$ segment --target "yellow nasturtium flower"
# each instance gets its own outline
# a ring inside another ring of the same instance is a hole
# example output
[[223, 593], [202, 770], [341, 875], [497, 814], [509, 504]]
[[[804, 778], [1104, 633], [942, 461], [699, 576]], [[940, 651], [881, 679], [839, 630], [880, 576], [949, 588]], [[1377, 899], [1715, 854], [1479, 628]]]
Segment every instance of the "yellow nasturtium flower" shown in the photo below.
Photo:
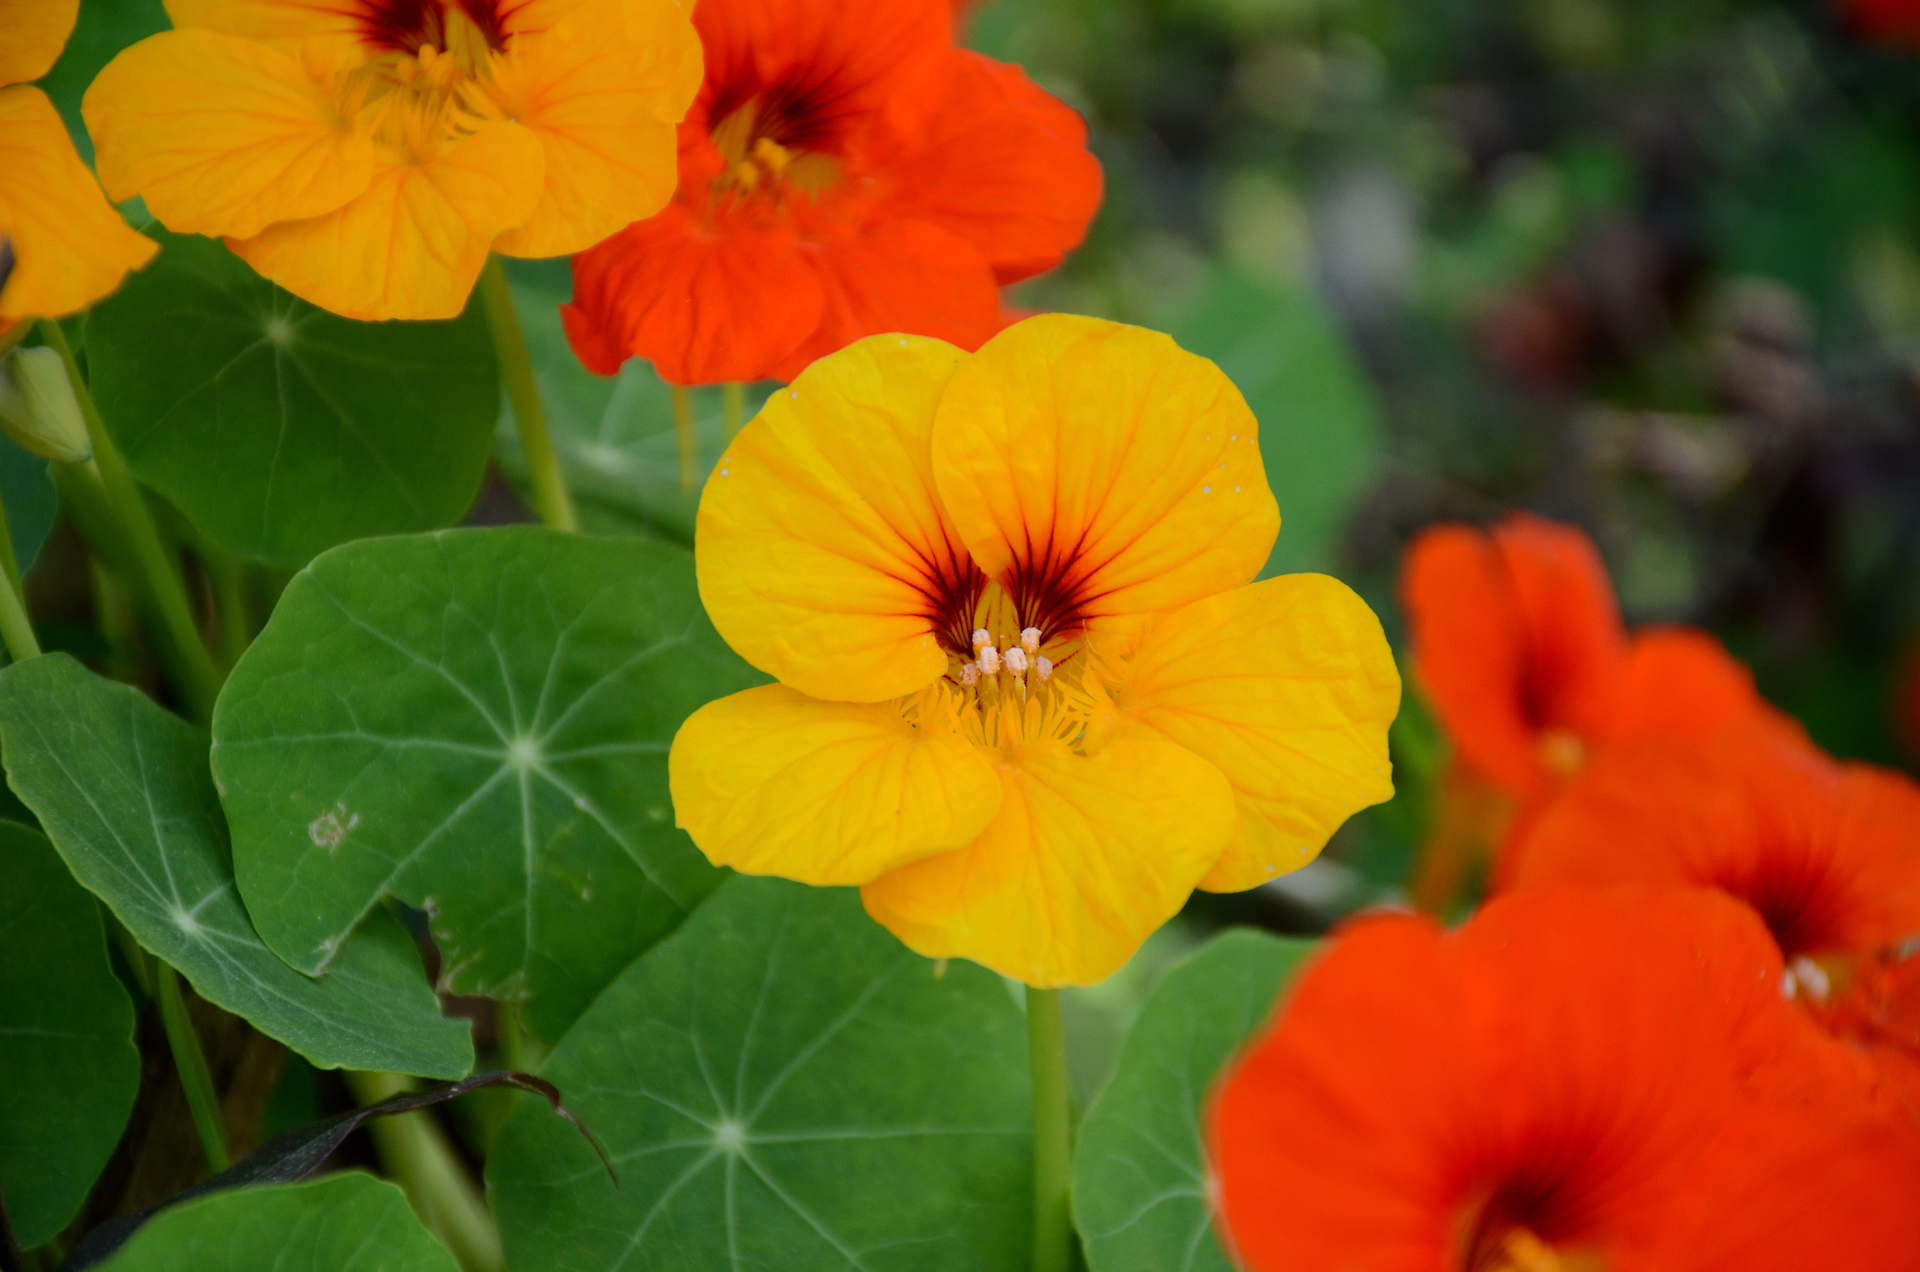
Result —
[[575, 253], [665, 206], [676, 181], [676, 127], [701, 83], [701, 52], [687, 5], [671, 0], [165, 0], [175, 27], [123, 51], [90, 86], [83, 107], [104, 185], [119, 199], [140, 195], [153, 215], [173, 231], [218, 236], [266, 277], [319, 306], [358, 319], [449, 318], [461, 311], [490, 250], [521, 257]]
[[1251, 584], [1280, 527], [1248, 407], [1219, 369], [1156, 333], [1091, 319], [1048, 314], [1011, 326], [972, 355], [934, 339], [875, 335], [811, 365], [740, 434], [710, 478], [698, 512], [696, 557], [701, 596], [718, 630], [743, 657], [780, 681], [707, 704], [681, 728], [669, 758], [677, 820], [713, 862], [819, 885], [859, 885], [868, 912], [922, 955], [969, 958], [1033, 986], [1092, 983], [1115, 971], [1194, 889], [1241, 890], [1307, 863], [1349, 814], [1392, 795], [1385, 732], [1398, 707], [1399, 679], [1376, 617], [1345, 585], [1321, 575], [1292, 575]]
[[83, 309], [117, 289], [127, 272], [148, 262], [157, 245], [125, 225], [77, 154], [65, 126], [46, 94], [27, 83], [46, 74], [57, 60], [78, 18], [79, 0], [0, 0], [0, 336], [22, 321], [37, 317], [61, 317]]

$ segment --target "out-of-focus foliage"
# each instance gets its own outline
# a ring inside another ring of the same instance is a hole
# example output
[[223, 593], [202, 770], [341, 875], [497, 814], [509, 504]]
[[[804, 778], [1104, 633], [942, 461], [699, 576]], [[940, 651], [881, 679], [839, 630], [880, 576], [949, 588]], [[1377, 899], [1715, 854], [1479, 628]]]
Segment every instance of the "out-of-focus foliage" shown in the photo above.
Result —
[[[1316, 467], [1301, 488], [1267, 445], [1285, 519], [1275, 567], [1336, 566], [1400, 633], [1391, 590], [1402, 545], [1423, 524], [1524, 506], [1587, 525], [1599, 537], [1631, 620], [1705, 623], [1754, 665], [1763, 689], [1841, 755], [1901, 760], [1889, 706], [1902, 655], [1920, 629], [1920, 239], [1920, 60], [1857, 39], [1834, 6], [1723, 0], [1678, 5], [1643, 0], [996, 0], [970, 15], [971, 42], [1011, 59], [1089, 115], [1110, 195], [1085, 249], [1019, 299], [1166, 327], [1229, 367], [1261, 413], [1263, 432], [1313, 426], [1279, 447]], [[1321, 389], [1288, 376], [1276, 352], [1262, 368], [1254, 306], [1211, 319], [1245, 337], [1201, 336], [1224, 283], [1325, 300], [1358, 347], [1369, 384], [1359, 402], [1287, 413]], [[1397, 881], [1413, 819], [1391, 807], [1362, 818], [1304, 892], [1338, 911]], [[1404, 790], [1419, 799], [1425, 772], [1397, 754]], [[1286, 382], [1265, 399], [1246, 379], [1263, 373]], [[1342, 858], [1369, 877], [1338, 876]]]

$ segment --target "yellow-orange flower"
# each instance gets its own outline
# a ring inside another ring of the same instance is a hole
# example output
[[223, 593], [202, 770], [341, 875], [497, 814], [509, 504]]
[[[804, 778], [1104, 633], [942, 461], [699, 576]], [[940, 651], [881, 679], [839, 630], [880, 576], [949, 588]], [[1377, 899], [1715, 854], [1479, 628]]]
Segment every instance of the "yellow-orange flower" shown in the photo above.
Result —
[[0, 333], [29, 317], [61, 317], [85, 308], [115, 290], [127, 272], [146, 263], [157, 249], [153, 242], [130, 229], [103, 196], [99, 186], [76, 153], [63, 123], [44, 92], [26, 83], [48, 73], [76, 23], [80, 0], [0, 0], [0, 243]]
[[1221, 371], [1158, 334], [1097, 320], [1049, 314], [1013, 325], [971, 355], [933, 338], [871, 336], [811, 365], [746, 428], [719, 463], [700, 504], [695, 553], [702, 597], [717, 627], [740, 654], [782, 682], [732, 695], [699, 710], [676, 736], [669, 764], [677, 819], [714, 862], [820, 885], [860, 885], [868, 912], [923, 955], [970, 958], [1034, 986], [1094, 982], [1114, 971], [1196, 888], [1240, 890], [1307, 863], [1345, 817], [1392, 794], [1384, 733], [1397, 709], [1400, 682], [1376, 618], [1344, 584], [1312, 574], [1247, 583], [1266, 560], [1280, 520], [1263, 472], [1253, 415]]
[[221, 236], [264, 276], [316, 304], [353, 318], [445, 318], [460, 313], [490, 250], [520, 257], [574, 253], [664, 206], [674, 187], [676, 126], [701, 83], [700, 49], [687, 12], [676, 0], [166, 0], [175, 27], [125, 50], [96, 78], [83, 103], [103, 183], [118, 199], [139, 195], [170, 230]]

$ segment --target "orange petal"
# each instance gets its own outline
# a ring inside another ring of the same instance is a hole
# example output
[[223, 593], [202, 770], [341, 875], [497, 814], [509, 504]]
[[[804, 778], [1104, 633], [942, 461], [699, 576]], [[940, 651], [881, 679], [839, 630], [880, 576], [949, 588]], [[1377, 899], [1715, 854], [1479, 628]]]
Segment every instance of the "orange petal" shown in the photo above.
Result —
[[10, 240], [15, 264], [0, 290], [0, 331], [16, 320], [34, 317], [60, 317], [82, 310], [115, 290], [128, 271], [144, 265], [158, 249], [157, 244], [128, 227], [77, 156], [65, 126], [46, 95], [35, 87], [19, 86], [0, 90], [0, 234]]
[[989, 822], [1001, 800], [1001, 785], [986, 752], [934, 721], [907, 718], [899, 704], [825, 703], [776, 684], [731, 695], [702, 707], [678, 730], [670, 756], [671, 787], [677, 821], [712, 862], [751, 874], [774, 874], [819, 886], [862, 884], [895, 867], [970, 843]]
[[386, 161], [363, 194], [335, 212], [308, 220], [279, 222], [252, 239], [229, 241], [228, 246], [267, 278], [312, 303], [359, 320], [453, 318], [461, 312], [498, 233], [526, 219], [539, 195], [542, 152], [537, 138], [516, 124], [489, 123], [425, 164], [411, 165]]
[[1731, 656], [1714, 636], [1694, 628], [1642, 628], [1633, 638], [1616, 700], [1600, 733], [1604, 742], [1657, 737], [1705, 744], [1729, 728], [1760, 724], [1790, 738], [1805, 738], [1800, 725], [1762, 699], [1746, 666]]
[[630, 354], [650, 359], [661, 378], [678, 385], [757, 380], [769, 376], [818, 325], [825, 301], [816, 274], [803, 263], [791, 231], [777, 226], [725, 225], [717, 232], [702, 226], [677, 202], [655, 217], [630, 227], [573, 259], [574, 299], [562, 312], [570, 343], [587, 367], [601, 374], [613, 375]]
[[101, 72], [87, 92], [83, 108], [103, 182], [117, 200], [141, 196], [154, 216], [174, 232], [250, 238], [275, 222], [316, 217], [336, 209], [366, 190], [378, 162], [372, 140], [355, 130], [327, 86], [327, 74], [361, 61], [361, 52], [338, 42], [316, 41], [295, 49], [205, 30], [179, 30], [158, 34], [122, 52]]
[[6, 34], [0, 41], [0, 87], [39, 79], [53, 67], [76, 25], [80, 0], [0, 0], [0, 31]]
[[1217, 769], [1151, 730], [1122, 723], [1105, 746], [1091, 756], [1076, 755], [1062, 743], [1029, 743], [1003, 754], [1000, 772], [1003, 790], [999, 812], [974, 844], [890, 872], [861, 889], [865, 909], [909, 947], [928, 957], [962, 957], [1039, 988], [1098, 982], [1120, 968], [1151, 933], [1175, 913], [1230, 839], [1235, 817], [1232, 790]]
[[999, 328], [1000, 296], [984, 257], [968, 243], [931, 224], [898, 221], [881, 224], [861, 235], [812, 247], [802, 256], [812, 265], [825, 301], [821, 320], [809, 337], [772, 373], [790, 380], [810, 363], [864, 337], [892, 331], [939, 338], [966, 350], [974, 350]]
[[1278, 530], [1279, 514], [1262, 469], [1256, 422], [1238, 391], [1213, 363], [1183, 351], [1165, 335], [1092, 318], [1047, 313], [1011, 326], [994, 337], [960, 368], [941, 401], [932, 440], [942, 500], [975, 561], [1013, 597], [1024, 621], [1051, 635], [1094, 621], [1166, 610], [1246, 582], [1263, 566]]
[[1209, 597], [1153, 619], [1125, 666], [1123, 680], [1114, 690], [1115, 702], [1128, 715], [1221, 769], [1234, 789], [1239, 817], [1233, 841], [1200, 884], [1211, 891], [1235, 891], [1255, 886], [1312, 860], [1336, 828], [1359, 809], [1393, 797], [1386, 733], [1399, 705], [1400, 681], [1378, 619], [1348, 587], [1326, 576], [1302, 574], [1279, 577]]
[[197, 28], [257, 39], [295, 39], [318, 36], [359, 37], [366, 31], [368, 5], [365, 0], [164, 0], [175, 29]]
[[701, 86], [701, 48], [685, 8], [671, 0], [587, 0], [549, 30], [512, 37], [505, 55], [495, 61], [491, 93], [506, 117], [531, 128], [546, 149], [545, 187], [531, 220], [501, 236], [495, 249], [515, 256], [554, 256], [583, 251], [628, 225], [658, 213], [674, 193], [677, 171], [676, 127]]
[[696, 528], [696, 563], [702, 599], [720, 634], [749, 662], [806, 694], [829, 700], [875, 702], [917, 691], [945, 673], [950, 661], [939, 635], [950, 630], [948, 643], [966, 650], [978, 579], [942, 513], [933, 490], [928, 444], [935, 403], [964, 354], [933, 339], [872, 337], [812, 366], [788, 389], [775, 394], [723, 455], [702, 496]]

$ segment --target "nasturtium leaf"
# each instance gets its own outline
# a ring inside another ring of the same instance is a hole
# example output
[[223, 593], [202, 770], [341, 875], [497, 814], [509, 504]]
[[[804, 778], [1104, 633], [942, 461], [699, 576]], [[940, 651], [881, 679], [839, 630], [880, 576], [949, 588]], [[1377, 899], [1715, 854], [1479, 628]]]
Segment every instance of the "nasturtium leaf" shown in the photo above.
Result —
[[428, 911], [444, 957], [444, 988], [523, 1001], [532, 1030], [551, 1040], [639, 953], [672, 930], [721, 878], [674, 825], [665, 758], [678, 726], [704, 702], [762, 680], [719, 639], [700, 606], [689, 552], [643, 539], [593, 539], [524, 526], [367, 541], [326, 553], [292, 581], [264, 632], [236, 667], [215, 711], [213, 761], [234, 832], [239, 885], [263, 939], [294, 967], [316, 973], [384, 892]]
[[75, 882], [46, 837], [27, 827], [0, 821], [0, 1017], [0, 1179], [15, 1234], [25, 1249], [46, 1243], [70, 1221], [120, 1138], [140, 1083], [140, 1060], [132, 1041], [134, 1014], [126, 992], [110, 968], [97, 901]]
[[[639, 533], [691, 545], [700, 486], [720, 456], [725, 440], [720, 390], [711, 387], [689, 390], [697, 446], [693, 489], [681, 489], [671, 389], [643, 359], [629, 359], [615, 377], [602, 377], [586, 370], [567, 343], [557, 307], [566, 299], [564, 271], [553, 286], [536, 261], [510, 263], [515, 300], [553, 440], [583, 524], [590, 530], [609, 533]], [[522, 489], [527, 488], [524, 453], [509, 409], [503, 418], [496, 448], [498, 460]], [[743, 414], [750, 419], [765, 393], [750, 391]]]
[[267, 1186], [220, 1192], [165, 1210], [143, 1226], [111, 1260], [99, 1266], [112, 1272], [332, 1272], [458, 1272], [454, 1260], [418, 1220], [398, 1186], [363, 1173], [349, 1171], [302, 1184]]
[[1221, 934], [1164, 975], [1123, 1044], [1116, 1072], [1080, 1126], [1074, 1157], [1072, 1206], [1091, 1272], [1231, 1272], [1233, 1267], [1214, 1234], [1203, 1135], [1204, 1108], [1216, 1077], [1243, 1042], [1269, 1018], [1278, 995], [1313, 943], [1242, 928]]
[[48, 461], [28, 452], [9, 439], [0, 436], [0, 499], [4, 499], [6, 525], [18, 565], [23, 575], [33, 566], [58, 513], [58, 498], [50, 477]]
[[611, 1154], [620, 1179], [617, 1190], [581, 1137], [527, 1100], [512, 1114], [488, 1162], [489, 1195], [515, 1272], [658, 1272], [735, 1267], [801, 1272], [1013, 1272], [1030, 1258], [1031, 1106], [1024, 1023], [1000, 979], [968, 962], [944, 970], [904, 949], [865, 915], [854, 892], [744, 876], [730, 881], [666, 941], [634, 963], [589, 1009], [542, 1068]]
[[9, 783], [42, 824], [76, 879], [107, 904], [142, 946], [180, 971], [202, 997], [248, 1020], [318, 1066], [390, 1071], [436, 1077], [462, 1077], [473, 1065], [469, 1023], [443, 1018], [410, 936], [390, 912], [377, 913], [343, 945], [327, 975], [314, 980], [290, 968], [260, 941], [235, 889], [227, 829], [208, 768], [206, 736], [127, 686], [101, 679], [64, 654], [28, 660], [0, 672], [0, 736]]
[[497, 368], [478, 302], [453, 321], [360, 323], [331, 314], [274, 287], [216, 241], [154, 230], [162, 254], [88, 315], [86, 341], [92, 390], [106, 425], [137, 477], [169, 498], [203, 533], [236, 554], [277, 564], [299, 565], [330, 546], [367, 536], [433, 529], [458, 521], [479, 489], [499, 407]]
[[1294, 571], [1331, 569], [1339, 560], [1343, 529], [1356, 499], [1375, 468], [1384, 443], [1380, 408], [1348, 342], [1327, 307], [1303, 285], [1284, 289], [1238, 272], [1222, 272], [1171, 333], [1183, 348], [1213, 359], [1242, 392], [1257, 419], [1262, 459], [1282, 516], [1282, 529], [1261, 577]]

